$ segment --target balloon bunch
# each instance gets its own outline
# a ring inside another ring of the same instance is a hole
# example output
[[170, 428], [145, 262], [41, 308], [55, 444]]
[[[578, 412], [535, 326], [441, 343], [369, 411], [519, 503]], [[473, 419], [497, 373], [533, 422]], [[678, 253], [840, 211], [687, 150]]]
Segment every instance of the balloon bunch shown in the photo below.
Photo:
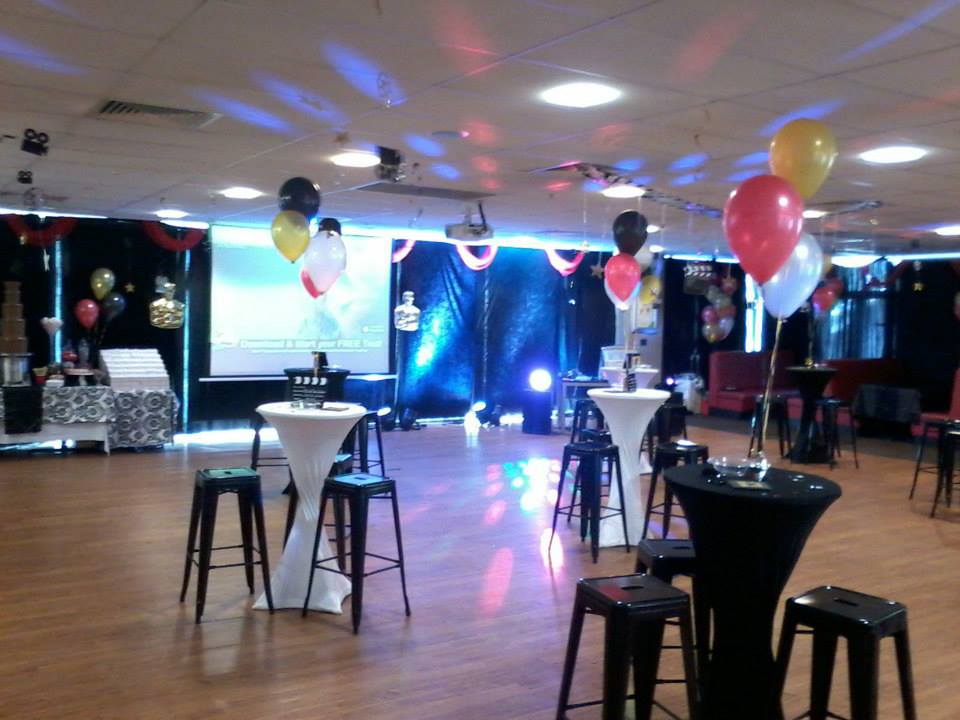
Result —
[[720, 342], [729, 336], [734, 326], [737, 311], [731, 297], [737, 288], [737, 280], [732, 277], [725, 277], [717, 284], [711, 284], [707, 289], [705, 295], [708, 302], [701, 312], [701, 317], [703, 324], [701, 328], [702, 336], [707, 342], [712, 344]]
[[116, 318], [125, 310], [126, 302], [122, 294], [112, 291], [116, 281], [114, 273], [109, 268], [98, 268], [91, 274], [90, 285], [94, 295], [100, 303], [88, 298], [78, 301], [74, 308], [74, 314], [81, 326], [88, 330], [92, 330], [99, 320], [102, 320], [101, 337], [105, 331], [106, 325]]
[[793, 314], [817, 287], [823, 272], [823, 254], [816, 240], [807, 233], [802, 233], [804, 198], [809, 199], [826, 180], [837, 154], [835, 138], [829, 128], [817, 120], [797, 119], [783, 126], [775, 135], [770, 145], [770, 167], [773, 174], [756, 176], [745, 181], [732, 192], [724, 207], [723, 227], [730, 246], [743, 268], [760, 286], [765, 305], [772, 315], [781, 321]]
[[320, 223], [320, 229], [311, 241], [303, 257], [303, 266], [300, 273], [301, 282], [308, 293], [315, 299], [329, 290], [337, 280], [346, 267], [346, 247], [342, 240], [340, 223], [335, 218], [324, 218]]
[[[636, 211], [626, 211], [619, 214], [613, 224], [613, 232], [614, 240], [619, 252], [608, 260], [604, 268], [604, 288], [608, 297], [617, 309], [626, 310], [641, 291], [643, 271], [653, 262], [653, 254], [643, 246], [647, 238], [647, 219]], [[646, 295], [651, 295], [648, 288]]]

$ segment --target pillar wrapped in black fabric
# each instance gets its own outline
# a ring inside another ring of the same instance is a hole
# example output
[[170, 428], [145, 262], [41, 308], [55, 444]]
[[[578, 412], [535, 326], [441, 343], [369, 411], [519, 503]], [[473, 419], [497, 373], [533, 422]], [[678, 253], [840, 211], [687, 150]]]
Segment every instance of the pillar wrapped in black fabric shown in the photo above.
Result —
[[764, 479], [770, 490], [736, 489], [726, 479], [712, 474], [709, 464], [668, 469], [664, 477], [685, 512], [696, 554], [696, 573], [704, 597], [714, 614], [714, 641], [704, 689], [703, 720], [771, 720], [779, 715], [778, 699], [773, 697], [774, 663], [771, 646], [774, 618], [781, 593], [811, 532], [824, 511], [842, 494], [838, 484], [814, 475], [770, 469]]

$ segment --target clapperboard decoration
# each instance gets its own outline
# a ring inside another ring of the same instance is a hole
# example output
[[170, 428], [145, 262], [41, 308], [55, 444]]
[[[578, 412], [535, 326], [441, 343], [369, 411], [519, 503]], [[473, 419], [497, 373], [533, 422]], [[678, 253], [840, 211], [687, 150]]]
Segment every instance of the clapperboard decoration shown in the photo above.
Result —
[[683, 290], [685, 294], [700, 295], [704, 295], [709, 287], [715, 282], [715, 274], [712, 264], [703, 262], [688, 263], [684, 268], [684, 279]]

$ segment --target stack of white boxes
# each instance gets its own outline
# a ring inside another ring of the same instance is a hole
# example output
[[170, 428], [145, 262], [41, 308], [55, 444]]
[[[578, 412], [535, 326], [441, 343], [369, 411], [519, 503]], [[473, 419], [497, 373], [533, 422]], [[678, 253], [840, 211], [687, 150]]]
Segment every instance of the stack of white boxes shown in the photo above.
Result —
[[104, 349], [100, 351], [101, 365], [108, 375], [111, 387], [116, 391], [145, 390], [170, 390], [169, 376], [159, 352], [154, 348], [130, 348], [128, 349]]

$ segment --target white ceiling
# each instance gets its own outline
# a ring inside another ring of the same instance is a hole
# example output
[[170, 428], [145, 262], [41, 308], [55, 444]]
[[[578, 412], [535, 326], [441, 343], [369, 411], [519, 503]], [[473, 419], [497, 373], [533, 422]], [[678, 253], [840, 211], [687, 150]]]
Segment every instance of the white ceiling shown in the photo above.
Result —
[[[661, 242], [672, 249], [713, 251], [724, 246], [718, 222], [638, 200], [613, 201], [583, 190], [582, 177], [529, 171], [573, 160], [629, 167], [653, 187], [691, 201], [719, 206], [739, 179], [766, 169], [760, 154], [785, 118], [816, 114], [834, 129], [842, 150], [831, 177], [813, 203], [882, 200], [883, 208], [809, 223], [813, 231], [875, 239], [885, 249], [906, 249], [917, 239], [925, 250], [960, 244], [935, 237], [927, 228], [960, 220], [960, 0], [646, 0], [4, 0], [0, 17], [0, 132], [18, 135], [28, 126], [51, 135], [50, 155], [40, 158], [20, 152], [18, 139], [0, 144], [0, 205], [16, 207], [24, 186], [15, 183], [16, 171], [30, 168], [53, 209], [127, 217], [148, 217], [159, 207], [178, 207], [198, 220], [267, 224], [276, 210], [273, 194], [285, 178], [302, 174], [315, 180], [324, 192], [323, 212], [355, 224], [434, 229], [459, 218], [459, 202], [403, 198], [352, 190], [373, 180], [373, 170], [336, 169], [326, 158], [337, 150], [336, 132], [346, 130], [353, 145], [378, 144], [399, 148], [419, 169], [407, 182], [495, 193], [485, 204], [489, 220], [502, 232], [605, 236], [616, 213], [640, 205], [652, 222], [667, 224]], [[224, 117], [200, 131], [90, 117], [106, 98], [222, 113]], [[615, 103], [583, 111], [545, 105], [535, 97], [545, 87], [572, 80], [596, 80], [617, 86], [625, 95]], [[892, 169], [866, 165], [855, 157], [863, 149], [892, 142], [920, 144], [930, 151], [922, 161]], [[250, 185], [268, 193], [258, 200], [230, 201], [214, 193], [231, 185]], [[438, 141], [429, 135], [436, 130], [468, 130], [465, 141]]]

